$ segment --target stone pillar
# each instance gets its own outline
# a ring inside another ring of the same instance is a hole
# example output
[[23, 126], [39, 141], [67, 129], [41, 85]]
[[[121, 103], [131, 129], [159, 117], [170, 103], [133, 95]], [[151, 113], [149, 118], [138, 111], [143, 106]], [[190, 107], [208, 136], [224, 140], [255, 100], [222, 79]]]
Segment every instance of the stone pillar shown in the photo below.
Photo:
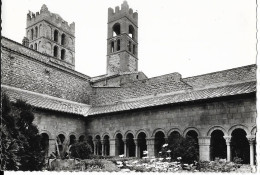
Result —
[[135, 157], [139, 158], [140, 157], [139, 154], [138, 143], [138, 139], [134, 139], [135, 147]]
[[104, 156], [105, 155], [104, 152], [105, 149], [104, 140], [101, 140], [102, 150], [101, 151], [101, 155]]
[[110, 156], [116, 156], [116, 140], [114, 139], [110, 139]]
[[56, 143], [55, 139], [49, 139], [49, 145], [48, 156], [50, 156], [50, 154], [54, 152], [55, 154], [56, 150]]
[[123, 139], [124, 145], [124, 156], [127, 157], [127, 139]]
[[168, 143], [168, 137], [164, 137], [165, 141], [165, 143]]
[[230, 145], [231, 141], [231, 136], [224, 136], [225, 141], [226, 139], [227, 151], [227, 161], [231, 161], [231, 149]]
[[150, 139], [146, 139], [147, 146], [148, 156], [150, 157], [155, 156], [155, 149], [154, 151], [155, 145], [155, 138], [148, 138]]
[[97, 151], [96, 148], [97, 144], [97, 140], [93, 140], [94, 147], [94, 151], [93, 154], [96, 155], [97, 155]]
[[198, 137], [199, 146], [199, 150], [200, 160], [205, 161], [209, 161], [210, 159], [210, 137], [208, 136], [204, 136], [206, 137]]
[[247, 135], [248, 142], [249, 140], [250, 150], [250, 165], [253, 166], [254, 164], [254, 146], [255, 136], [249, 135], [248, 137]]

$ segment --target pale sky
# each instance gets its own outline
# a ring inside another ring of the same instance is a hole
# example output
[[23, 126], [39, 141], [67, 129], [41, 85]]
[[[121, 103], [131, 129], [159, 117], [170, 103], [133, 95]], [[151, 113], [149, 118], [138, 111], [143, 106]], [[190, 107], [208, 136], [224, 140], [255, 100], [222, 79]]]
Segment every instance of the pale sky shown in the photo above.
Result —
[[[148, 77], [152, 77], [175, 72], [179, 72], [184, 77], [193, 76], [256, 63], [256, 0], [127, 0], [128, 4], [134, 11], [138, 11], [138, 37], [139, 71], [143, 71]], [[2, 0], [2, 35], [20, 43], [25, 35], [26, 19], [26, 15], [30, 9], [33, 13], [40, 11], [42, 4], [46, 4], [49, 10], [53, 13], [58, 13], [63, 19], [69, 23], [74, 21], [76, 25], [76, 54], [75, 58], [76, 66], [75, 70], [90, 76], [96, 76], [106, 73], [106, 50], [107, 28], [107, 9], [110, 7], [121, 6], [123, 0]]]

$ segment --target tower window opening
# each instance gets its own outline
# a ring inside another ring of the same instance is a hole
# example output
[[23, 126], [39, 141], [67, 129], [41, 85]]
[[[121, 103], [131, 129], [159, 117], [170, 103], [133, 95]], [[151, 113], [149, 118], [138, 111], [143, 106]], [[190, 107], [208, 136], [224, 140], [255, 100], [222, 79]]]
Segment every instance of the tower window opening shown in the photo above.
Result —
[[58, 57], [58, 47], [56, 46], [54, 46], [54, 57]]
[[61, 52], [61, 60], [65, 60], [65, 49], [62, 49]]
[[31, 40], [33, 40], [34, 31], [35, 30], [31, 29]]
[[36, 25], [35, 30], [35, 36], [37, 39], [38, 35], [38, 27]]
[[117, 42], [117, 51], [121, 50], [120, 49], [120, 39], [118, 39]]
[[134, 43], [133, 48], [133, 53], [135, 56], [136, 52], [136, 45]]
[[65, 45], [66, 40], [66, 36], [67, 35], [63, 34], [61, 36], [61, 45]]
[[116, 36], [120, 35], [121, 31], [120, 33], [120, 25], [121, 24], [117, 23], [115, 25], [114, 23], [112, 30], [113, 28], [113, 37]]
[[37, 52], [37, 43], [35, 43], [34, 48]]
[[56, 29], [54, 32], [54, 41], [57, 42], [58, 42], [58, 31]]
[[33, 49], [33, 45], [30, 45], [30, 48]]
[[128, 46], [128, 51], [131, 52], [131, 41], [129, 41]]
[[134, 38], [134, 34], [135, 30], [134, 32], [134, 27], [131, 25], [129, 25], [129, 35], [133, 40]]
[[115, 52], [114, 51], [114, 42], [112, 40], [111, 45], [111, 53]]

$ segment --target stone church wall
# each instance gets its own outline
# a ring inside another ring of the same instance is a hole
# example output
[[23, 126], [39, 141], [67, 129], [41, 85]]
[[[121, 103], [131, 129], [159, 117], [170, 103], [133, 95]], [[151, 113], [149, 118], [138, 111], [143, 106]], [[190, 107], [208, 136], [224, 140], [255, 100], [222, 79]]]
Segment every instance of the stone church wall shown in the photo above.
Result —
[[232, 126], [243, 124], [247, 129], [248, 136], [255, 125], [256, 121], [256, 102], [255, 95], [248, 95], [250, 96], [230, 99], [226, 99], [212, 101], [208, 100], [203, 102], [199, 102], [179, 105], [170, 105], [126, 112], [94, 116], [88, 119], [87, 124], [87, 133], [93, 136], [93, 137], [98, 134], [101, 136], [107, 132], [111, 139], [113, 140], [116, 132], [120, 132], [124, 136], [129, 131], [133, 132], [135, 137], [139, 130], [144, 130], [148, 137], [153, 137], [155, 131], [159, 129], [163, 130], [167, 136], [172, 129], [180, 132], [181, 135], [188, 129], [192, 127], [199, 131], [199, 136], [207, 136], [210, 129], [216, 127], [216, 126], [224, 129], [227, 135]]
[[[44, 60], [40, 61], [33, 57], [27, 56], [22, 53], [13, 51], [6, 49], [2, 49], [1, 57], [1, 84], [12, 86], [23, 89], [31, 91], [49, 95], [65, 99], [82, 103], [89, 103], [89, 96], [91, 89], [88, 77], [79, 73], [78, 72], [61, 67], [59, 65], [55, 66], [55, 63], [50, 62], [50, 60]], [[28, 52], [25, 53], [31, 53], [35, 55], [41, 55], [40, 53], [32, 50], [23, 46], [18, 46], [18, 48], [22, 48]], [[42, 54], [42, 58], [49, 58]]]

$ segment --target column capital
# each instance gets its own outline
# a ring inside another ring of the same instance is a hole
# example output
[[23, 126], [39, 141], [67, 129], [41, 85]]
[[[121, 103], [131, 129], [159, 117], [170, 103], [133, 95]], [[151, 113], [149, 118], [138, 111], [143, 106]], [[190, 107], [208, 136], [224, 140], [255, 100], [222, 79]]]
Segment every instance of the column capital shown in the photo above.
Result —
[[227, 145], [230, 145], [231, 139], [233, 137], [229, 136], [223, 136], [223, 137], [225, 140]]
[[100, 139], [101, 144], [103, 145], [105, 142], [106, 141], [102, 139], [101, 141]]
[[153, 136], [152, 138], [150, 138], [146, 139], [147, 145], [154, 145], [155, 139]]
[[134, 139], [135, 146], [136, 145], [138, 145], [138, 140], [140, 139]]
[[250, 136], [246, 136], [249, 142], [249, 144], [253, 144], [255, 140], [255, 136], [253, 135], [248, 135]]

